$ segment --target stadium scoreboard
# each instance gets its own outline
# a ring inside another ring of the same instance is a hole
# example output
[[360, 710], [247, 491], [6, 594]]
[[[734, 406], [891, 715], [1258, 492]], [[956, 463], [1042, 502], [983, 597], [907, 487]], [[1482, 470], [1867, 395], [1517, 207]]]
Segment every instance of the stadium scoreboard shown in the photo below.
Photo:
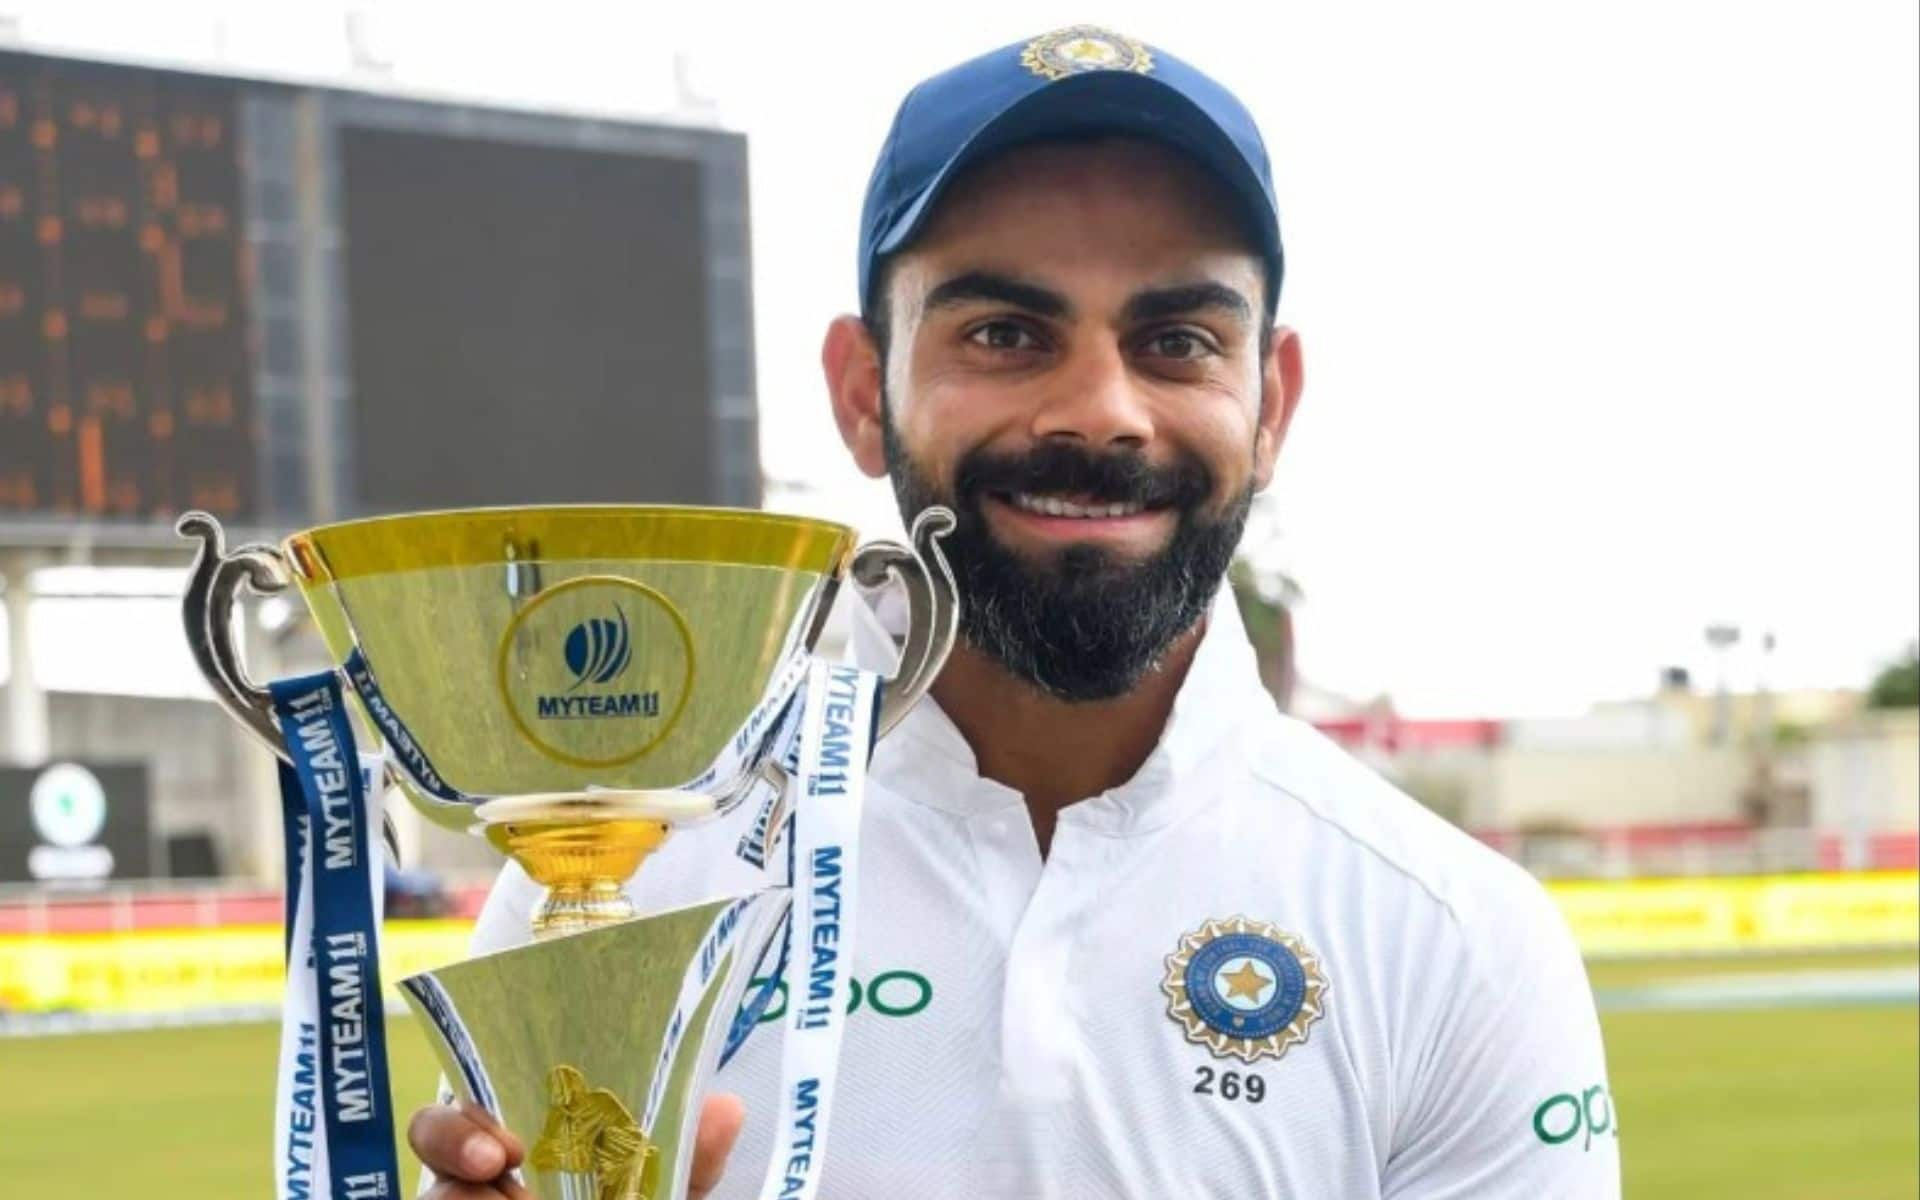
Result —
[[203, 508], [244, 527], [278, 529], [383, 512], [489, 504], [666, 502], [755, 506], [760, 499], [747, 248], [745, 141], [727, 132], [513, 111], [18, 53], [0, 53], [0, 533], [82, 523], [98, 535], [153, 533], [185, 508]]

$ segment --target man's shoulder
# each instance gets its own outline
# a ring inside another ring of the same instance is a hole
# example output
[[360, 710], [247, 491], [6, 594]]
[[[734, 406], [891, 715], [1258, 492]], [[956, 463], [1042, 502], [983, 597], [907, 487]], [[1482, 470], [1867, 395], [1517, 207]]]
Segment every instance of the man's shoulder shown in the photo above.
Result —
[[1327, 845], [1352, 857], [1348, 870], [1385, 873], [1396, 878], [1447, 914], [1470, 942], [1510, 935], [1517, 923], [1550, 936], [1565, 929], [1544, 887], [1520, 866], [1432, 811], [1307, 723], [1276, 712], [1252, 722], [1244, 744], [1249, 771], [1263, 800], [1280, 805], [1328, 834]]

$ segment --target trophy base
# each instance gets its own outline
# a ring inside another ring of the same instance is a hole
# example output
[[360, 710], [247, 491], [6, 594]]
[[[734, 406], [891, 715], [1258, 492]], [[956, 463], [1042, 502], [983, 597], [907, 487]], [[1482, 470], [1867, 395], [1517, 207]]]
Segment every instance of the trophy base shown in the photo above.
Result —
[[645, 1197], [667, 1200], [686, 1197], [701, 1104], [750, 986], [791, 904], [785, 889], [772, 889], [643, 916], [628, 922], [493, 952], [400, 981], [455, 1093], [526, 1137], [527, 1153], [520, 1170], [526, 1196], [554, 1200]]
[[635, 911], [623, 887], [644, 860], [667, 838], [673, 825], [712, 814], [712, 800], [680, 792], [597, 792], [502, 798], [485, 803], [475, 810], [489, 842], [519, 863], [529, 876], [549, 890], [530, 917], [534, 937], [542, 939], [617, 923], [635, 917]]

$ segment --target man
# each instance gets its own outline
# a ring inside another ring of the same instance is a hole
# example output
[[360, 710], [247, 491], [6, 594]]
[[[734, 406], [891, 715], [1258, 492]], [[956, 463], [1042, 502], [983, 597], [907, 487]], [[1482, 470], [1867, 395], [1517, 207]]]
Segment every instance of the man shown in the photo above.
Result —
[[[880, 745], [872, 764], [855, 981], [822, 1194], [832, 1198], [1204, 1196], [1607, 1198], [1618, 1193], [1616, 1128], [1590, 989], [1572, 941], [1541, 888], [1274, 709], [1222, 581], [1253, 494], [1267, 483], [1303, 388], [1299, 338], [1273, 323], [1283, 260], [1266, 155], [1250, 116], [1227, 91], [1170, 55], [1105, 30], [1076, 27], [975, 59], [923, 83], [902, 104], [867, 192], [859, 274], [864, 318], [842, 317], [828, 329], [822, 358], [836, 423], [857, 464], [890, 479], [908, 518], [946, 503], [961, 525], [946, 544], [962, 588], [962, 642], [926, 700]], [[771, 1136], [779, 1023], [766, 1024], [718, 1078], [696, 1164], [697, 1194], [746, 1198], [758, 1188]], [[434, 1107], [415, 1116], [411, 1141], [444, 1179], [432, 1196], [515, 1195], [501, 1175], [522, 1148], [478, 1114]], [[702, 828], [677, 837], [639, 875], [643, 910], [755, 885], [730, 851], [737, 830]], [[524, 938], [535, 891], [509, 867], [480, 922], [482, 949]]]

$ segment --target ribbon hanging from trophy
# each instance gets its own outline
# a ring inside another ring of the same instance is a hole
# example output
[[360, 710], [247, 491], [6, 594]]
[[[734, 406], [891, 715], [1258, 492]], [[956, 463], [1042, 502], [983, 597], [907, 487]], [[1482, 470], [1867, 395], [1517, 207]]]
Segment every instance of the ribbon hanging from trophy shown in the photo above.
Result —
[[[780, 745], [798, 712], [798, 693], [809, 673], [813, 659], [805, 653], [795, 652], [790, 654], [738, 731], [706, 770], [681, 786], [682, 790], [706, 794], [747, 771], [750, 765], [760, 759], [766, 747]], [[724, 814], [738, 806], [747, 795], [755, 794], [751, 787], [725, 800], [719, 811]]]
[[739, 797], [730, 804], [729, 810], [749, 803], [756, 817], [736, 845], [736, 855], [756, 868], [766, 869], [778, 839], [784, 834], [789, 789], [781, 780], [790, 780], [799, 773], [800, 730], [805, 704], [803, 688], [800, 693], [790, 698], [768, 740], [766, 754], [780, 769], [778, 776], [763, 772], [755, 775]]
[[788, 994], [774, 1151], [760, 1194], [780, 1200], [810, 1200], [817, 1192], [850, 997], [861, 824], [867, 766], [877, 732], [881, 679], [872, 672], [816, 660], [810, 667], [804, 699], [797, 772], [792, 781], [792, 900], [786, 970]]
[[286, 994], [283, 1008], [274, 1121], [277, 1200], [323, 1195], [327, 1177], [326, 1142], [316, 1104], [319, 1015], [312, 944], [312, 895], [311, 830], [303, 792], [297, 775], [283, 763], [279, 769], [285, 846], [286, 896], [285, 934]]
[[384, 1014], [378, 960], [383, 874], [379, 867], [378, 758], [360, 760], [335, 674], [327, 672], [272, 684], [273, 705], [291, 760], [280, 772], [288, 860], [287, 1000], [284, 1011], [275, 1128], [278, 1200], [365, 1200], [399, 1196], [400, 1183], [389, 1096]]

